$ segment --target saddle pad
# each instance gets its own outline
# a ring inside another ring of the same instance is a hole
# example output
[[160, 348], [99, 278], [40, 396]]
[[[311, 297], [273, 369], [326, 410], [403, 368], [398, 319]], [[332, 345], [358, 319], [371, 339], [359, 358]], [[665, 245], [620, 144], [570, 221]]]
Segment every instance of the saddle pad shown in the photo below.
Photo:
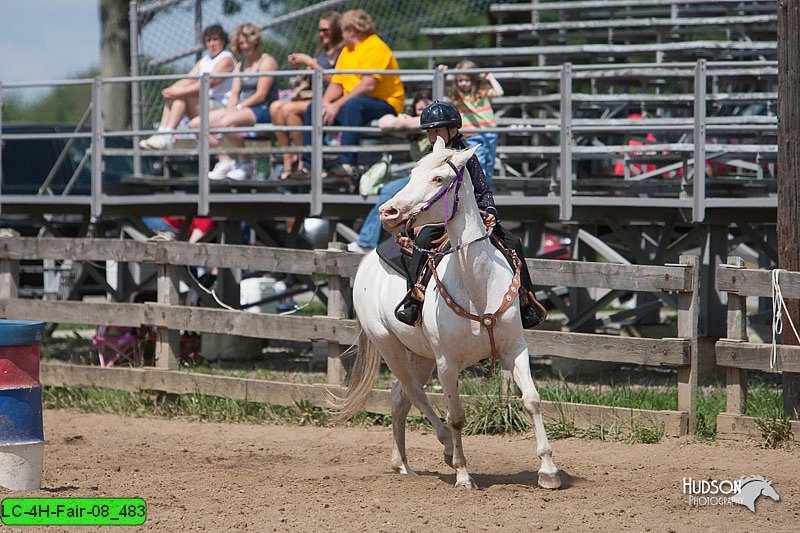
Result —
[[411, 258], [398, 244], [392, 236], [379, 244], [376, 250], [380, 258], [389, 266], [403, 277], [407, 277], [408, 266]]

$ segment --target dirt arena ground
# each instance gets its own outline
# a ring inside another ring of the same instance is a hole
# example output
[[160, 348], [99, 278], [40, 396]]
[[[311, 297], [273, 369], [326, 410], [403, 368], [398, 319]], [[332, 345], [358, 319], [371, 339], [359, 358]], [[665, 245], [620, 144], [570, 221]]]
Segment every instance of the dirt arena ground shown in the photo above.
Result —
[[[763, 450], [751, 444], [702, 444], [672, 438], [656, 445], [631, 445], [579, 439], [556, 440], [552, 443], [565, 487], [549, 492], [534, 485], [538, 464], [534, 441], [521, 437], [466, 437], [465, 444], [473, 475], [482, 491], [455, 490], [453, 473], [441, 460], [441, 447], [431, 434], [411, 432], [408, 441], [410, 463], [422, 474], [415, 478], [397, 475], [388, 467], [392, 435], [388, 429], [324, 428], [217, 424], [85, 414], [58, 410], [45, 412], [45, 464], [42, 490], [29, 496], [56, 497], [143, 497], [148, 503], [148, 519], [142, 531], [383, 531], [388, 532], [469, 531], [756, 531], [773, 532], [796, 531], [800, 516], [800, 449]], [[737, 479], [745, 475], [764, 475], [782, 497], [779, 503], [761, 496], [753, 514], [743, 506], [693, 507], [681, 490], [682, 479]], [[0, 488], [0, 497], [21, 495]]]

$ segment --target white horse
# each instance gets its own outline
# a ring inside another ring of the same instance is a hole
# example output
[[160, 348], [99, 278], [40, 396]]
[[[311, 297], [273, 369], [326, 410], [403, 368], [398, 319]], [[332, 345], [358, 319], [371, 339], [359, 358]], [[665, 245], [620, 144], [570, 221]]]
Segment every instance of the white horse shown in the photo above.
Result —
[[[413, 404], [431, 421], [444, 448], [444, 461], [456, 470], [456, 486], [478, 488], [468, 471], [462, 445], [461, 430], [465, 421], [465, 412], [459, 397], [458, 382], [460, 371], [490, 356], [492, 352], [488, 332], [481, 323], [460, 317], [447, 305], [433, 278], [427, 289], [420, 323], [416, 328], [406, 325], [395, 319], [394, 310], [406, 293], [406, 281], [382, 261], [374, 250], [362, 260], [354, 280], [353, 303], [362, 329], [357, 356], [349, 381], [347, 396], [337, 403], [338, 413], [344, 418], [355, 415], [365, 403], [383, 358], [396, 378], [392, 391], [392, 408], [394, 444], [391, 462], [394, 470], [407, 475], [415, 475], [407, 460], [405, 445], [405, 420]], [[475, 198], [472, 183], [464, 166], [475, 149], [458, 152], [447, 148], [439, 137], [431, 153], [421, 160], [413, 170], [409, 184], [380, 208], [383, 226], [396, 234], [407, 223], [417, 226], [445, 223], [454, 253], [445, 256], [437, 268], [438, 276], [452, 299], [468, 312], [477, 315], [495, 312], [512, 292], [513, 273], [503, 255], [485, 238], [486, 232]], [[539, 397], [530, 372], [528, 349], [523, 337], [518, 298], [508, 297], [510, 307], [498, 317], [494, 329], [496, 352], [505, 368], [511, 370], [522, 395], [523, 404], [533, 421], [541, 465], [537, 475], [540, 487], [555, 489], [561, 485], [543, 423]], [[447, 404], [447, 427], [443, 424], [429, 403], [422, 388], [430, 379], [435, 364]], [[451, 205], [456, 193], [460, 199]]]

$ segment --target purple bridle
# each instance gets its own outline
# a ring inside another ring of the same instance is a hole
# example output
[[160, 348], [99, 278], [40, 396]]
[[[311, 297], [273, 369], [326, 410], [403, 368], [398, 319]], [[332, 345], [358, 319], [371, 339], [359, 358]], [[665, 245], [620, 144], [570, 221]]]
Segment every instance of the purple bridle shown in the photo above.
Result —
[[[442, 189], [421, 208], [414, 216], [410, 217], [407, 226], [411, 225], [414, 219], [419, 212], [427, 211], [440, 199], [444, 197], [445, 207], [445, 221], [439, 224], [435, 224], [436, 227], [444, 227], [456, 215], [459, 205], [459, 198], [460, 188], [463, 182], [464, 173], [466, 165], [458, 170], [449, 159], [446, 162], [456, 174], [455, 177], [446, 188]], [[411, 243], [412, 247], [422, 253], [429, 256], [444, 256], [462, 249], [472, 243], [488, 238], [492, 232], [491, 226], [483, 236], [473, 241], [464, 243], [445, 251], [432, 250], [419, 247], [412, 239]], [[449, 202], [450, 192], [455, 189], [452, 211], [449, 213]]]

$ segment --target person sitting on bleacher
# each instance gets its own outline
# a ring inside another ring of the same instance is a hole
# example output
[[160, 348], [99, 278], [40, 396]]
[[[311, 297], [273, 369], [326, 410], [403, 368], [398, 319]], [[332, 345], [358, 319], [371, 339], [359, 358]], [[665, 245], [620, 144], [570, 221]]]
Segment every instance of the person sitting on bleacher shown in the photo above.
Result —
[[[234, 72], [241, 73], [249, 73], [251, 75], [233, 78], [231, 93], [225, 108], [214, 110], [209, 113], [209, 126], [213, 128], [247, 127], [260, 123], [267, 123], [271, 122], [270, 104], [278, 98], [278, 87], [274, 77], [261, 75], [259, 73], [278, 70], [277, 60], [261, 50], [261, 28], [249, 23], [243, 23], [234, 30], [232, 50], [241, 59], [236, 65]], [[254, 170], [254, 165], [247, 155], [240, 155], [237, 162], [227, 154], [219, 154], [217, 163], [209, 173], [209, 180], [222, 180], [226, 178], [238, 181], [251, 178]], [[216, 147], [223, 143], [238, 148], [244, 147], [244, 140], [241, 133], [225, 133], [220, 141], [214, 134], [209, 136], [209, 146]], [[199, 128], [199, 116], [191, 122], [191, 128]]]
[[[287, 59], [293, 68], [300, 68], [329, 70], [335, 67], [343, 46], [340, 22], [341, 14], [335, 11], [327, 11], [320, 16], [318, 31], [317, 48], [313, 57], [307, 54], [295, 52], [289, 55]], [[270, 107], [273, 125], [302, 126], [307, 108], [311, 101], [311, 77], [306, 75], [295, 77], [290, 100], [275, 100]], [[294, 171], [300, 171], [303, 167], [302, 160], [298, 155], [287, 152], [283, 154], [283, 170], [279, 179], [288, 179]], [[279, 146], [287, 148], [292, 141], [297, 147], [302, 145], [302, 131], [282, 132], [275, 131], [275, 136]], [[324, 75], [323, 80], [323, 93], [331, 80], [333, 75]]]
[[[461, 114], [464, 128], [490, 128], [496, 126], [496, 121], [490, 99], [504, 94], [503, 88], [490, 72], [485, 74], [456, 74], [456, 83], [451, 94], [451, 100]], [[480, 162], [485, 174], [489, 188], [493, 190], [492, 180], [495, 163], [498, 138], [498, 134], [490, 131], [463, 133], [468, 148], [479, 146], [475, 154]], [[477, 65], [469, 60], [463, 60], [456, 64], [456, 69], [474, 69]]]
[[[402, 112], [404, 105], [404, 88], [399, 76], [395, 74], [386, 75], [376, 74], [365, 75], [341, 73], [335, 74], [323, 97], [322, 108], [323, 123], [327, 125], [334, 124], [344, 126], [364, 126], [386, 114], [396, 114]], [[345, 12], [341, 19], [342, 33], [345, 44], [336, 66], [336, 70], [398, 70], [399, 66], [390, 48], [376, 35], [373, 19], [363, 10], [358, 9]], [[337, 165], [327, 171], [327, 176], [354, 178], [357, 156], [356, 152], [341, 152], [339, 156]], [[352, 146], [359, 143], [361, 133], [346, 131], [341, 133], [341, 145]], [[313, 104], [307, 108], [304, 125], [312, 125]], [[311, 145], [311, 132], [304, 132], [303, 141], [305, 145]], [[310, 164], [310, 154], [304, 154], [305, 175]]]
[[[199, 115], [199, 102], [200, 79], [180, 79], [160, 92], [165, 101], [161, 121], [158, 127], [158, 133], [140, 141], [140, 147], [144, 149], [164, 149], [172, 147], [174, 143], [172, 134], [184, 115], [190, 119]], [[235, 60], [233, 54], [225, 49], [228, 43], [228, 36], [219, 23], [205, 28], [203, 35], [207, 52], [193, 67], [187, 75], [194, 76], [206, 73], [224, 73], [233, 71]], [[223, 108], [230, 93], [232, 82], [230, 78], [209, 78], [209, 96], [211, 109]]]

